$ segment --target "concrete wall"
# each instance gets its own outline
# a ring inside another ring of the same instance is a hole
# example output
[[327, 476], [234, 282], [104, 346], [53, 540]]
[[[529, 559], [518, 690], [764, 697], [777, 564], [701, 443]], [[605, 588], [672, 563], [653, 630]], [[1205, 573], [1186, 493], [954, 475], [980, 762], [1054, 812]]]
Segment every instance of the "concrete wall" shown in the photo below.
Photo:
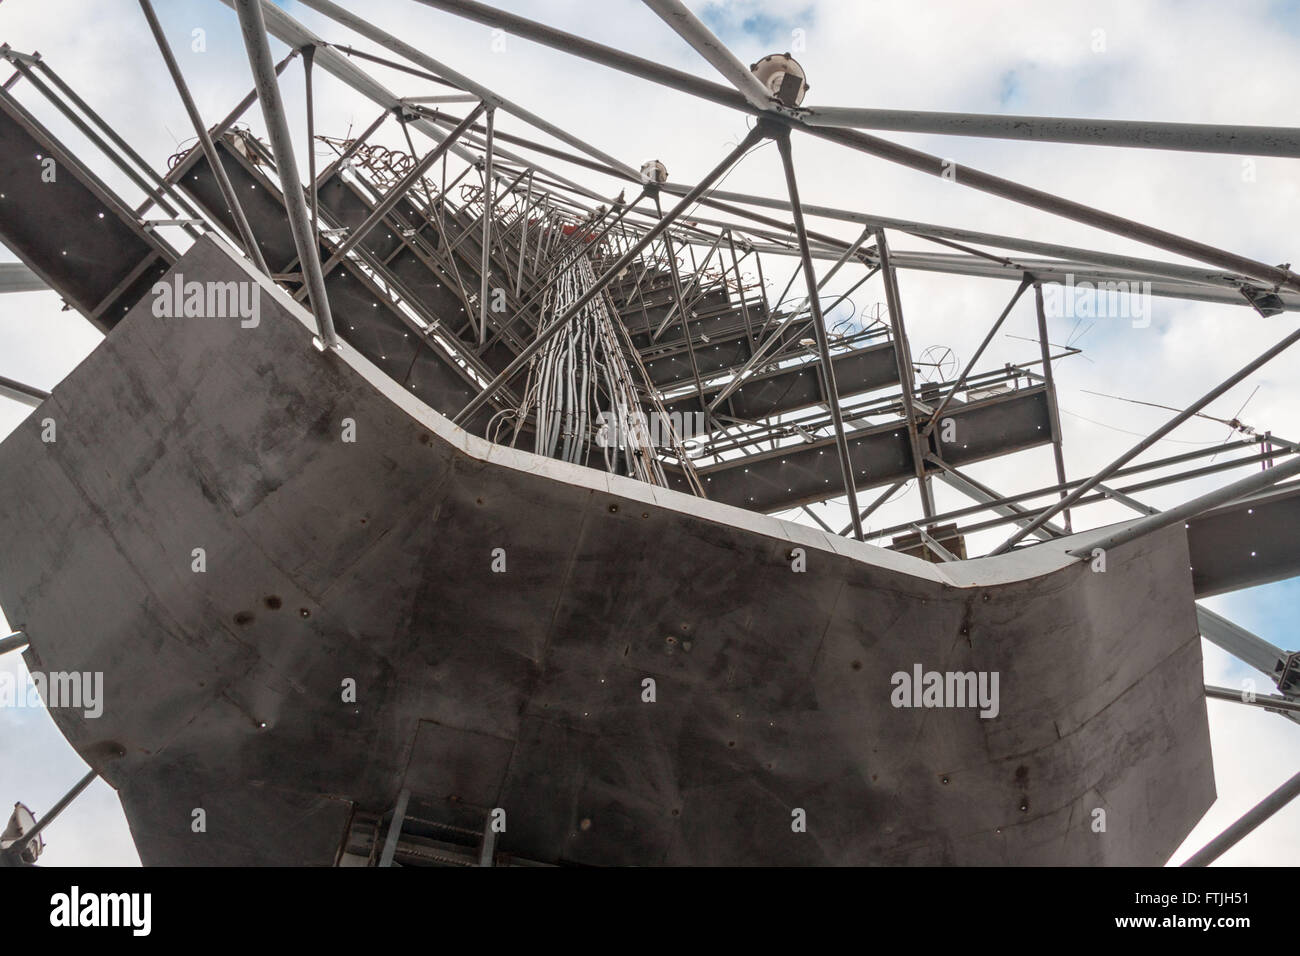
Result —
[[[1061, 541], [995, 558], [938, 566], [805, 527], [493, 445], [454, 428], [349, 349], [329, 355], [311, 347], [311, 318], [216, 241], [202, 240], [176, 266], [188, 280], [259, 282], [260, 320], [154, 317], [147, 297], [0, 449], [0, 606], [29, 636], [32, 669], [103, 671], [107, 698], [101, 718], [54, 710], [66, 736], [118, 788], [145, 863], [332, 863], [352, 808], [384, 812], [404, 785], [433, 806], [507, 810], [499, 849], [537, 860], [609, 864], [1160, 864], [1215, 797], [1186, 539], [1177, 527], [1114, 551], [1103, 575], [1067, 558]], [[894, 708], [891, 674], [924, 670], [998, 672], [1000, 714], [987, 720], [970, 708]], [[193, 809], [206, 810], [207, 833], [191, 831]], [[1093, 809], [1106, 810], [1106, 833], [1092, 832]], [[206, 572], [193, 572], [193, 548], [206, 549]], [[45, 418], [56, 421], [57, 441], [40, 440]], [[494, 548], [505, 549], [506, 573], [492, 571]], [[357, 702], [342, 701], [341, 684], [356, 680]], [[656, 702], [642, 702], [644, 678], [656, 681]], [[791, 830], [794, 810], [806, 812], [807, 833]], [[803, 548], [807, 571], [791, 570], [794, 547]], [[355, 442], [342, 441], [343, 419], [355, 421]]]

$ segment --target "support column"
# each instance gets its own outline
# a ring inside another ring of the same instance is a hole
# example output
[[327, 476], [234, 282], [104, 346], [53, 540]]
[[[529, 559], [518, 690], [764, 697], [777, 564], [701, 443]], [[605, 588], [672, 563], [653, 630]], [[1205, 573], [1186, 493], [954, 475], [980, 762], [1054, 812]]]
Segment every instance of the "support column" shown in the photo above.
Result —
[[895, 355], [902, 393], [902, 401], [924, 515], [928, 519], [934, 516], [934, 506], [924, 463], [925, 459], [918, 430], [914, 394], [913, 366], [901, 309], [901, 300], [884, 230], [876, 231], [879, 261], [886, 291], [886, 297], [895, 346]]
[[793, 216], [802, 267], [804, 273], [821, 370], [822, 380], [834, 427], [844, 486], [856, 539], [862, 542], [863, 538], [851, 460], [843, 423], [837, 386], [820, 301], [819, 290], [809, 247], [793, 163], [788, 129], [781, 129], [775, 137], [782, 160]]
[[271, 58], [260, 0], [233, 0], [240, 23], [275, 161], [297, 254], [306, 280], [312, 309], [316, 319], [321, 343], [329, 350], [338, 344], [324, 282], [324, 275], [319, 257], [319, 248], [314, 242], [309, 214], [293, 151], [291, 138], [280, 95], [274, 63]]

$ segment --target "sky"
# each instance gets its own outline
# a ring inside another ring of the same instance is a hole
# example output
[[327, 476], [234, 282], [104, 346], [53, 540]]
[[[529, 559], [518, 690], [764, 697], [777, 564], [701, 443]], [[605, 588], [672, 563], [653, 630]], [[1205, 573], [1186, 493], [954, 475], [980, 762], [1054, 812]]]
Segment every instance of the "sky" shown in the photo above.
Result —
[[[1231, 6], [1194, 0], [1012, 0], [975, 4], [954, 0], [742, 0], [687, 4], [747, 64], [771, 52], [793, 52], [810, 78], [807, 104], [1295, 127], [1294, 91], [1300, 84], [1300, 1], [1237, 0]], [[1300, 164], [1293, 160], [886, 133], [889, 139], [1263, 261], [1300, 263], [1295, 224], [1300, 218]], [[343, 1], [348, 8], [634, 167], [653, 157], [664, 161], [674, 182], [692, 185], [744, 136], [750, 121], [743, 115], [564, 54], [406, 0]], [[1089, 392], [1183, 407], [1295, 328], [1294, 312], [1264, 320], [1250, 308], [1156, 299], [1148, 326], [1115, 319], [1050, 319], [1049, 341], [1084, 351], [1055, 365], [1069, 475], [1089, 475], [1173, 414]], [[190, 126], [134, 0], [6, 0], [0, 6], [0, 41], [41, 56], [157, 167], [193, 141]], [[794, 137], [794, 156], [804, 202], [1174, 261], [1155, 249], [804, 136]], [[1208, 705], [1219, 798], [1171, 861], [1178, 863], [1292, 774], [1300, 761], [1300, 726], [1257, 709], [1212, 700]], [[155, 5], [206, 123], [212, 124], [252, 87], [234, 12], [217, 0], [157, 0]], [[51, 291], [0, 296], [0, 374], [50, 390], [103, 338]], [[914, 356], [935, 345], [967, 360], [1015, 288], [1006, 281], [903, 272], [901, 302]], [[635, 0], [508, 0], [505, 9], [710, 79], [712, 69], [649, 10]], [[0, 805], [21, 799], [40, 814], [80, 777], [85, 767], [42, 710], [0, 709]], [[48, 832], [47, 865], [137, 863], [115, 793], [100, 780]], [[1300, 354], [1291, 352], [1270, 363], [1206, 410], [1213, 415], [1242, 421], [1293, 439], [1300, 430]], [[1210, 599], [1203, 604], [1286, 650], [1296, 647], [1294, 616], [1300, 582], [1289, 581]], [[1220, 858], [1225, 865], [1293, 864], [1300, 846], [1300, 805], [1296, 802]], [[379, 110], [317, 70], [317, 130], [340, 137], [369, 123]], [[971, 467], [973, 476], [1007, 494], [1055, 482], [1049, 448]], [[984, 357], [981, 370], [1037, 358], [1033, 304], [1026, 295]], [[750, 152], [727, 176], [723, 189], [783, 196], [779, 159], [770, 144]], [[1155, 454], [1170, 455], [1224, 440], [1225, 426], [1196, 418], [1157, 445]], [[1205, 643], [1206, 682], [1233, 687], [1252, 677], [1265, 692], [1269, 681]], [[373, 45], [290, 0], [279, 5], [325, 39], [374, 51]], [[298, 148], [306, 141], [301, 68], [287, 69], [281, 85]], [[15, 92], [65, 143], [83, 144], [78, 135], [21, 82]], [[1147, 503], [1166, 508], [1228, 480], [1221, 476], [1151, 491]], [[912, 488], [870, 518], [876, 529], [916, 514], [916, 491]], [[433, 89], [381, 67], [364, 68], [401, 95], [428, 95]], [[139, 193], [102, 159], [86, 160], [133, 205]], [[1121, 505], [1101, 505], [1078, 516], [1094, 526], [1132, 516]], [[772, 296], [785, 286], [793, 261], [763, 260]], [[10, 433], [30, 410], [0, 398], [0, 436]], [[602, 175], [565, 168], [572, 177], [611, 197], [622, 187]], [[851, 298], [863, 312], [885, 297], [878, 277]], [[812, 219], [809, 226], [852, 241], [858, 232], [848, 224]], [[969, 503], [953, 490], [935, 484], [940, 511]], [[813, 507], [837, 529], [848, 521], [842, 504]], [[914, 239], [897, 237], [900, 250], [946, 251]], [[516, 119], [502, 116], [499, 129], [535, 135]], [[405, 148], [390, 122], [377, 139]], [[21, 657], [10, 653], [0, 667], [20, 673]], [[998, 543], [987, 535], [971, 540], [973, 551]], [[263, 135], [256, 108], [243, 121]], [[861, 277], [847, 270], [832, 292]]]

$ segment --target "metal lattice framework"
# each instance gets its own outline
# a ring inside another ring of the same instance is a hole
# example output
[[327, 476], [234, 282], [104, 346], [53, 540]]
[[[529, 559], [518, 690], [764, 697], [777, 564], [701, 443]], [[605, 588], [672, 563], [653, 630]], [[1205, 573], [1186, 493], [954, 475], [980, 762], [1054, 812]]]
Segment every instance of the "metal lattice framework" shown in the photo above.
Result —
[[[644, 1], [727, 81], [716, 83], [470, 0], [417, 1], [753, 117], [749, 133], [693, 186], [671, 182], [661, 162], [630, 166], [329, 0], [302, 0], [303, 5], [363, 37], [382, 54], [327, 41], [266, 0], [223, 0], [238, 16], [256, 88], [214, 127], [201, 118], [149, 0], [139, 2], [198, 140], [159, 174], [38, 56], [0, 49], [15, 71], [0, 92], [6, 127], [54, 152], [41, 126], [13, 95], [20, 80], [46, 98], [147, 195], [131, 211], [72, 156], [60, 156], [95, 200], [112, 208], [125, 236], [99, 276], [62, 275], [52, 248], [83, 240], [57, 235], [17, 240], [19, 253], [39, 277], [106, 331], [177, 254], [157, 229], [225, 233], [257, 267], [311, 307], [322, 349], [345, 339], [432, 407], [488, 439], [761, 512], [798, 510], [830, 531], [808, 504], [833, 500], [847, 505], [850, 522], [837, 533], [885, 543], [937, 561], [964, 560], [968, 536], [994, 527], [1011, 529], [990, 555], [1079, 532], [1090, 504], [1119, 501], [1142, 518], [1072, 546], [1078, 559], [1173, 523], [1188, 525], [1198, 597], [1300, 573], [1300, 554], [1282, 543], [1249, 569], [1215, 558], [1241, 510], [1262, 508], [1280, 528], [1300, 514], [1296, 484], [1274, 487], [1300, 472], [1300, 445], [1226, 421], [1242, 437], [1215, 448], [1138, 462], [1152, 446], [1300, 340], [1293, 331], [1091, 476], [1067, 476], [1052, 363], [1078, 351], [1049, 345], [1043, 287], [1075, 280], [1147, 288], [1156, 296], [1253, 308], [1262, 315], [1300, 311], [1300, 274], [1255, 260], [891, 142], [880, 131], [1300, 158], [1300, 129], [834, 108], [804, 105], [803, 72], [787, 55], [746, 67], [678, 0]], [[1198, 262], [1187, 265], [804, 203], [800, 199], [795, 134], [819, 139]], [[969, 360], [911, 355], [899, 291], [905, 270], [1012, 281], [1010, 298]], [[1252, 701], [1296, 721], [1300, 705], [1298, 658], [1202, 608], [1203, 636], [1275, 678], [1280, 694]], [[313, 112], [313, 71], [320, 68], [376, 104], [380, 115], [357, 135], [317, 135]], [[966, 465], [1046, 446], [1052, 449], [1056, 484], [1006, 496], [966, 473]], [[982, 370], [980, 360], [1018, 302], [1033, 293], [1040, 354], [1033, 361]], [[770, 140], [779, 152], [786, 193], [772, 197], [724, 191], [721, 180], [750, 151]], [[306, 72], [309, 157], [304, 181], [290, 134], [278, 76], [300, 55]], [[1137, 497], [1148, 489], [1245, 468], [1247, 476], [1164, 512]], [[836, 320], [840, 305], [878, 275], [886, 304], [867, 321]], [[916, 518], [867, 532], [864, 522], [911, 484], [920, 502]], [[370, 62], [437, 86], [437, 95], [397, 96], [359, 65]], [[1255, 812], [1192, 860], [1207, 863], [1263, 818]], [[772, 300], [764, 269], [780, 256], [796, 264], [785, 289]], [[973, 504], [940, 513], [931, 490], [936, 480], [960, 490]], [[496, 129], [497, 114], [509, 115], [562, 147]], [[619, 182], [617, 197], [570, 178], [555, 165]], [[255, 101], [261, 107], [267, 142], [235, 124]], [[34, 404], [44, 392], [1, 378], [0, 393]], [[389, 119], [400, 125], [405, 151], [371, 140]], [[810, 217], [858, 230], [852, 242], [808, 227]], [[1262, 805], [1270, 813], [1300, 790], [1299, 776]], [[278, 65], [270, 57], [270, 35], [292, 48]], [[317, 172], [316, 144], [333, 148], [335, 160]], [[860, 273], [844, 292], [831, 295], [828, 284]], [[904, 237], [927, 244], [919, 251], [894, 247]], [[17, 272], [7, 288], [39, 287]], [[1206, 688], [1217, 699], [1239, 699], [1235, 692]]]

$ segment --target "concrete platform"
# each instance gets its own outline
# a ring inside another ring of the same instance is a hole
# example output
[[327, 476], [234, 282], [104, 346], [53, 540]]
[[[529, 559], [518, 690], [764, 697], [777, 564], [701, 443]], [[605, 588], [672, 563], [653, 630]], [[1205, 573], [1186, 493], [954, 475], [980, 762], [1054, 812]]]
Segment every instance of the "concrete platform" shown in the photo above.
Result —
[[[147, 296], [0, 448], [0, 606], [30, 637], [30, 668], [104, 672], [104, 715], [52, 711], [68, 740], [117, 787], [145, 864], [332, 864], [354, 810], [383, 813], [404, 786], [431, 805], [507, 811], [498, 849], [539, 861], [597, 864], [1162, 864], [1215, 798], [1186, 535], [1175, 527], [1110, 553], [1104, 575], [1065, 557], [1068, 538], [1001, 557], [941, 566], [717, 503], [488, 444], [431, 411], [348, 346], [331, 355], [313, 349], [311, 317], [210, 238], [176, 263], [187, 280], [258, 282], [261, 323], [244, 329], [237, 318], [155, 318]], [[999, 674], [998, 716], [985, 719], [973, 708], [895, 708], [891, 675], [926, 670]], [[42, 419], [56, 421], [57, 441], [41, 442]], [[207, 832], [192, 832], [194, 809], [206, 810]], [[206, 572], [193, 571], [193, 548], [205, 549]], [[345, 680], [356, 681], [356, 703], [342, 701]], [[803, 549], [806, 571], [792, 571], [793, 548]], [[355, 421], [355, 442], [342, 441], [344, 418]], [[506, 572], [492, 571], [496, 548], [505, 549]], [[655, 703], [643, 702], [644, 679], [655, 680]], [[796, 809], [806, 812], [806, 833], [791, 829]], [[1105, 810], [1106, 832], [1094, 832], [1094, 809]]]

